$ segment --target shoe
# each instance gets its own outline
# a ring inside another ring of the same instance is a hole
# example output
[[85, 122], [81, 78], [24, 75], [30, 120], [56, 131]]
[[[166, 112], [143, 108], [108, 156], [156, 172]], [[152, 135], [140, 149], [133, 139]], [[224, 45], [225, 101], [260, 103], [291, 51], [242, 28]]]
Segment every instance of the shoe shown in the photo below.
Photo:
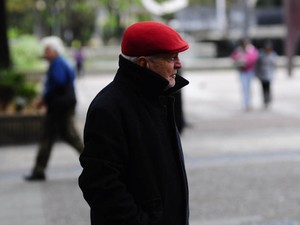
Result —
[[44, 181], [46, 179], [45, 174], [30, 174], [32, 175], [28, 175], [24, 177], [24, 180], [27, 181]]

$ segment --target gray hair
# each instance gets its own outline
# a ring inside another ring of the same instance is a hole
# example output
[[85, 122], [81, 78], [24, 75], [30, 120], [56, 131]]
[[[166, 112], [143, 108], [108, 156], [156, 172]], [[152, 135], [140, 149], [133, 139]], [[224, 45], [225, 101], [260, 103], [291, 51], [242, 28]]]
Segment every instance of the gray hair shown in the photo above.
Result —
[[65, 50], [63, 42], [59, 37], [55, 36], [48, 36], [50, 37], [46, 37], [41, 40], [41, 43], [44, 49], [47, 47], [48, 47], [55, 51], [59, 54], [63, 54]]
[[133, 56], [135, 57], [132, 56], [128, 56], [123, 54], [121, 54], [124, 58], [134, 63], [136, 63], [138, 58], [138, 57]]
[[[126, 59], [134, 63], [137, 63], [137, 61], [139, 57], [133, 56], [129, 56], [125, 55], [122, 53], [121, 55]], [[144, 56], [142, 57], [150, 59], [154, 59], [160, 56], [159, 53], [158, 55]]]

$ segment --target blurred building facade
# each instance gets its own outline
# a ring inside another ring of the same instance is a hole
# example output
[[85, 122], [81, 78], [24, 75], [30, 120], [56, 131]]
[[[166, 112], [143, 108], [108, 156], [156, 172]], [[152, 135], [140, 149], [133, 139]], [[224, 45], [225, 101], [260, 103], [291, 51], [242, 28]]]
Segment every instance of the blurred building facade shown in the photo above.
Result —
[[213, 4], [205, 5], [191, 5], [176, 13], [175, 19], [170, 22], [171, 26], [185, 34], [191, 36], [195, 42], [203, 42], [214, 43], [216, 47], [216, 56], [219, 57], [227, 56], [233, 48], [237, 41], [245, 37], [250, 38], [259, 48], [266, 39], [272, 40], [276, 51], [281, 55], [285, 53], [284, 42], [286, 34], [286, 27], [284, 21], [284, 6], [283, 2], [275, 1], [243, 0], [234, 0], [230, 1], [220, 0], [215, 0]]

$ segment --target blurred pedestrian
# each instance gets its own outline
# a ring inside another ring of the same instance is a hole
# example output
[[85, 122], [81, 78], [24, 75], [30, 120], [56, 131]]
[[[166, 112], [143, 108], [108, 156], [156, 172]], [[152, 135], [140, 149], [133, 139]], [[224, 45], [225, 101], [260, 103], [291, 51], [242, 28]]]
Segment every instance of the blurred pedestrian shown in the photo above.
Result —
[[76, 49], [74, 56], [75, 63], [76, 69], [76, 75], [79, 77], [83, 75], [84, 65], [84, 56], [82, 47], [80, 47]]
[[69, 144], [79, 153], [81, 153], [83, 149], [83, 144], [81, 139], [74, 126], [74, 116], [76, 103], [76, 99], [74, 87], [74, 81], [75, 75], [73, 69], [61, 55], [63, 51], [63, 45], [61, 40], [57, 37], [52, 36], [43, 39], [42, 44], [44, 48], [44, 58], [49, 61], [49, 67], [47, 73], [44, 90], [40, 99], [37, 105], [38, 109], [44, 105], [46, 106], [46, 114], [40, 142], [35, 164], [30, 175], [26, 176], [24, 180], [31, 181], [38, 181], [46, 179], [45, 172], [50, 155], [52, 147], [58, 135]]
[[268, 108], [272, 100], [272, 96], [271, 85], [274, 78], [274, 74], [276, 66], [277, 54], [273, 49], [273, 45], [271, 41], [267, 41], [264, 45], [264, 47], [260, 50], [259, 55], [258, 61], [256, 67], [256, 74], [259, 79], [261, 83], [262, 89], [262, 95], [265, 109], [266, 108]]
[[188, 225], [188, 186], [179, 134], [176, 125], [174, 115], [174, 99], [173, 94], [189, 83], [176, 73], [182, 67], [178, 54], [188, 49], [188, 45], [175, 30], [161, 23], [148, 21], [135, 23], [127, 28], [122, 39], [121, 49], [122, 53], [119, 58], [119, 68], [113, 81], [100, 92], [92, 102], [89, 108], [86, 121], [84, 135], [85, 147], [80, 159], [83, 170], [79, 178], [79, 185], [91, 209], [91, 225], [129, 224], [136, 225], [140, 224], [173, 225]]
[[251, 100], [251, 81], [252, 81], [255, 74], [255, 68], [258, 56], [258, 51], [255, 46], [250, 43], [248, 39], [242, 39], [240, 45], [235, 49], [231, 55], [231, 57], [234, 61], [235, 65], [239, 72], [240, 80], [242, 89], [243, 105], [243, 106], [246, 111], [250, 110], [251, 106], [250, 104]]

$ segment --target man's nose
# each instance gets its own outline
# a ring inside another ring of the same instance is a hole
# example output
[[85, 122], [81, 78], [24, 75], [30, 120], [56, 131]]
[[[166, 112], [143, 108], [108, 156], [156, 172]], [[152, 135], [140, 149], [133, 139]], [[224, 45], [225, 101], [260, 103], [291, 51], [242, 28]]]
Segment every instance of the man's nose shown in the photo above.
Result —
[[180, 69], [181, 67], [181, 63], [179, 59], [177, 61], [176, 59], [174, 66], [176, 69]]

